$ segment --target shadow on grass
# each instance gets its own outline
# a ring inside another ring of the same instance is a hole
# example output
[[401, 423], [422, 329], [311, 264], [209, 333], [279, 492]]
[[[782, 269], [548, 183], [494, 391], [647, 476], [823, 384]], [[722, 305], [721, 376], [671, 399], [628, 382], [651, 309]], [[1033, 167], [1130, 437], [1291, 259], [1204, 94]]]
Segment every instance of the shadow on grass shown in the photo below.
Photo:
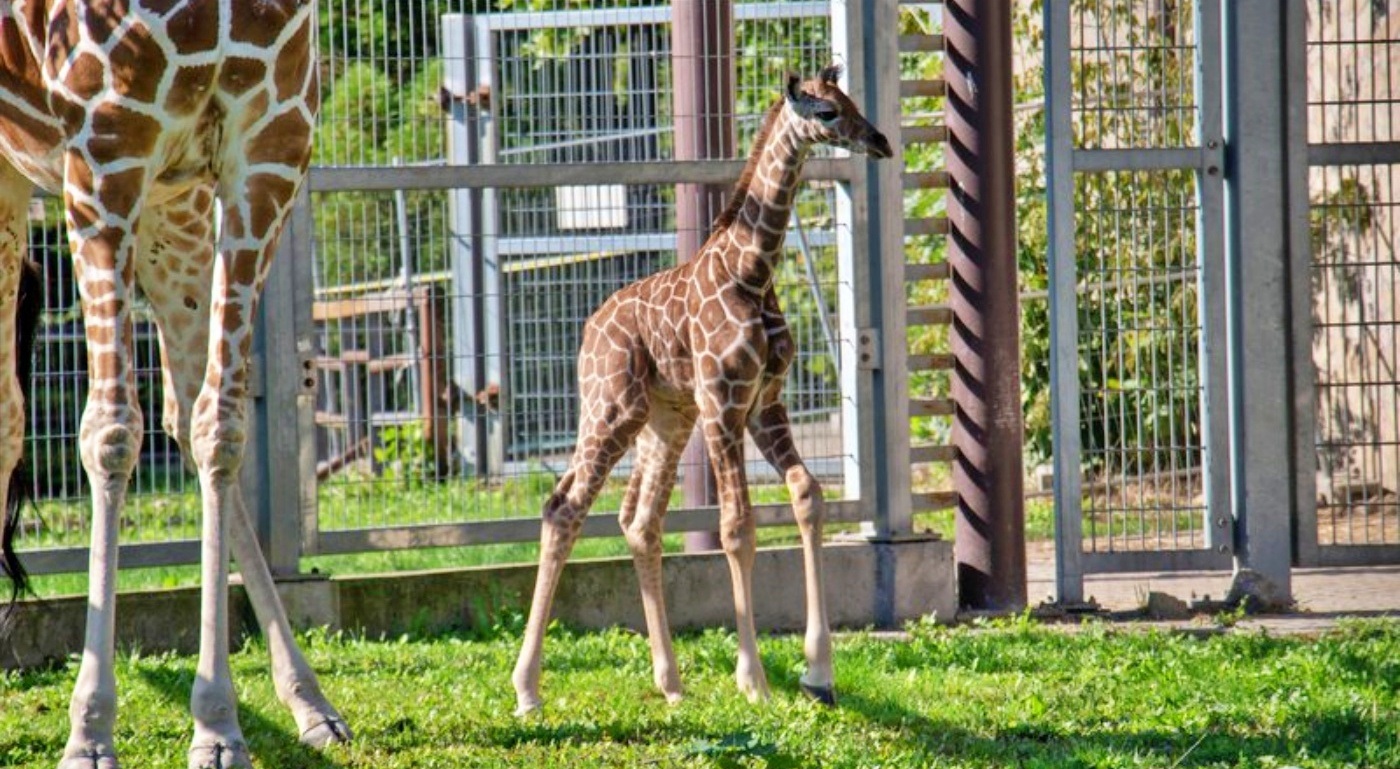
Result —
[[936, 758], [975, 759], [1000, 765], [1062, 767], [1098, 766], [1115, 760], [1140, 761], [1146, 756], [1157, 757], [1175, 767], [1234, 765], [1248, 757], [1283, 756], [1304, 749], [1316, 756], [1334, 752], [1337, 743], [1299, 744], [1280, 737], [1252, 737], [1221, 733], [1215, 726], [1203, 734], [1156, 729], [1130, 730], [1106, 723], [1102, 729], [1063, 728], [1052, 725], [1027, 723], [1001, 728], [990, 726], [984, 734], [934, 719], [911, 710], [897, 701], [872, 697], [864, 693], [838, 692], [838, 707], [854, 712], [881, 726], [901, 731], [933, 764]]
[[508, 750], [527, 744], [547, 747], [562, 744], [581, 745], [607, 743], [611, 744], [652, 745], [660, 742], [681, 743], [670, 748], [669, 758], [679, 760], [704, 758], [721, 767], [753, 766], [755, 759], [768, 769], [795, 769], [804, 765], [798, 757], [779, 751], [776, 744], [762, 739], [747, 731], [702, 730], [674, 724], [653, 728], [625, 726], [618, 722], [602, 723], [595, 722], [547, 723], [525, 719], [515, 724], [488, 728], [485, 733], [486, 742]]
[[[301, 769], [339, 769], [340, 765], [318, 750], [299, 743], [297, 735], [246, 704], [239, 703], [238, 716], [250, 752], [259, 765], [274, 767], [297, 767]], [[138, 672], [142, 680], [168, 700], [179, 703], [186, 709], [194, 679], [193, 672], [164, 668], [142, 668]]]

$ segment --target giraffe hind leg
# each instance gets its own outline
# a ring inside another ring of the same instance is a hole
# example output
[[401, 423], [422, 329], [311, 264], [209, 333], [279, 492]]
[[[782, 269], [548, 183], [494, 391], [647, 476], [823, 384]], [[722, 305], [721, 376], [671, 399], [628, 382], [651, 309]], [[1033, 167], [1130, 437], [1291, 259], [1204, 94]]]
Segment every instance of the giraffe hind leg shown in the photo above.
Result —
[[[210, 188], [199, 187], [146, 212], [136, 276], [152, 309], [160, 336], [165, 400], [162, 424], [188, 458], [190, 449], [190, 418], [205, 374], [209, 332], [209, 295], [214, 260], [212, 234], [213, 195]], [[317, 678], [298, 647], [239, 490], [232, 494], [234, 508], [228, 538], [248, 595], [268, 646], [277, 697], [291, 710], [303, 743], [316, 747], [350, 739], [349, 726], [323, 694]], [[164, 269], [162, 256], [171, 253], [186, 254], [187, 269], [174, 273]]]
[[617, 371], [613, 379], [601, 382], [587, 382], [581, 389], [582, 414], [578, 440], [569, 470], [559, 481], [544, 507], [542, 518], [539, 569], [520, 653], [512, 675], [512, 682], [517, 694], [517, 715], [526, 715], [540, 708], [539, 683], [544, 636], [560, 574], [581, 530], [584, 520], [614, 467], [630, 446], [647, 418], [648, 403], [639, 378], [628, 371]]

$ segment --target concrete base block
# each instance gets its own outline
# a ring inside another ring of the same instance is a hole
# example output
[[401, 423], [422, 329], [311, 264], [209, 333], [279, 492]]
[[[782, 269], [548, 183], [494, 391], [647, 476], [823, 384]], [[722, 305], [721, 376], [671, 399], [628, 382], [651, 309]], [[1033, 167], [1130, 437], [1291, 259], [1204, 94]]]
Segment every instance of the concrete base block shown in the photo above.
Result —
[[[527, 612], [535, 578], [534, 565], [445, 570], [325, 579], [316, 575], [278, 583], [292, 625], [301, 628], [326, 626], [372, 637], [488, 627], [502, 611]], [[839, 628], [892, 627], [928, 615], [950, 622], [957, 613], [951, 543], [934, 539], [884, 543], [844, 542], [828, 544], [823, 550], [828, 610], [832, 625]], [[645, 626], [638, 588], [630, 557], [571, 562], [565, 569], [554, 605], [554, 616], [567, 624], [588, 629], [620, 625], [642, 630]], [[120, 594], [117, 604], [118, 648], [193, 653], [198, 649], [199, 589], [184, 588]], [[53, 664], [81, 651], [87, 600], [74, 597], [21, 603], [9, 637], [0, 641], [0, 666], [9, 669]], [[667, 555], [664, 565], [668, 615], [675, 630], [734, 625], [733, 602], [727, 559], [720, 553]], [[801, 631], [805, 620], [804, 577], [801, 548], [788, 547], [759, 550], [754, 573], [756, 624], [763, 631]], [[230, 606], [234, 644], [257, 631], [255, 617], [240, 585], [233, 587]]]

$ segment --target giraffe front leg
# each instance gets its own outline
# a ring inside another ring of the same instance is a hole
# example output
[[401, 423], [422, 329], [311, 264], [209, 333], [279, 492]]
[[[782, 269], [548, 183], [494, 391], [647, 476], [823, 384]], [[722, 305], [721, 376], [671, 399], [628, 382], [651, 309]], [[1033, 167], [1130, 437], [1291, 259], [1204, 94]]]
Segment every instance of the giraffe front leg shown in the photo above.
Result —
[[743, 458], [744, 419], [736, 410], [728, 410], [715, 417], [704, 419], [703, 428], [708, 451], [715, 472], [721, 507], [721, 543], [729, 563], [735, 608], [738, 651], [735, 676], [738, 687], [752, 703], [769, 699], [769, 690], [758, 649], [752, 605], [752, 575], [756, 552], [756, 524], [748, 493]]
[[810, 697], [824, 704], [835, 704], [834, 676], [829, 625], [826, 609], [822, 573], [822, 532], [824, 501], [819, 483], [802, 462], [793, 441], [786, 409], [778, 399], [778, 391], [775, 386], [750, 421], [750, 433], [765, 459], [784, 477], [790, 496], [795, 517], [801, 534], [804, 559], [806, 606], [806, 631], [803, 646], [808, 668], [800, 680], [801, 689]]

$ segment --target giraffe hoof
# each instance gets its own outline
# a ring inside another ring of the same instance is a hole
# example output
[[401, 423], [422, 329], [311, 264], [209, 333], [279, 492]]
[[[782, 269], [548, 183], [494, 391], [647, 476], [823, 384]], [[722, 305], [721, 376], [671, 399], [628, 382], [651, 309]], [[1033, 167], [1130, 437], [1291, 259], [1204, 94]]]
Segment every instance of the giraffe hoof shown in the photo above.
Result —
[[188, 756], [188, 769], [252, 769], [252, 765], [246, 745], [241, 742], [231, 743], [217, 742], [210, 744], [196, 746], [190, 749]]
[[303, 731], [298, 741], [302, 744], [314, 748], [320, 749], [332, 744], [349, 742], [352, 738], [352, 733], [347, 723], [338, 717], [328, 717]]
[[835, 691], [833, 686], [817, 686], [808, 684], [804, 682], [798, 682], [803, 693], [809, 698], [821, 704], [833, 707], [836, 703]]
[[536, 698], [532, 700], [520, 700], [514, 714], [518, 718], [525, 718], [540, 713], [542, 706], [542, 702]]
[[684, 694], [680, 692], [671, 692], [664, 695], [667, 703], [670, 705], [677, 705], [684, 701]]
[[57, 769], [118, 769], [117, 757], [107, 748], [92, 748], [79, 753], [62, 758]]

